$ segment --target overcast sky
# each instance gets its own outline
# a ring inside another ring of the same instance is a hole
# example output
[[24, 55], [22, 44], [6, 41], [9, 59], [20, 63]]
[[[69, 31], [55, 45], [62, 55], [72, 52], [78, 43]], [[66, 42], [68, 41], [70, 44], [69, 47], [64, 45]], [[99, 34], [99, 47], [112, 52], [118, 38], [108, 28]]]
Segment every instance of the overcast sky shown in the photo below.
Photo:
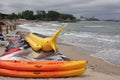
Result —
[[0, 0], [0, 12], [3, 13], [11, 13], [15, 12], [16, 13], [21, 12], [25, 10], [33, 10], [31, 11], [43, 10], [47, 11], [49, 10], [53, 10], [57, 11], [61, 13], [73, 14], [75, 17], [79, 18], [81, 16], [89, 17], [94, 16], [97, 18], [102, 19], [119, 19], [120, 21], [120, 0]]

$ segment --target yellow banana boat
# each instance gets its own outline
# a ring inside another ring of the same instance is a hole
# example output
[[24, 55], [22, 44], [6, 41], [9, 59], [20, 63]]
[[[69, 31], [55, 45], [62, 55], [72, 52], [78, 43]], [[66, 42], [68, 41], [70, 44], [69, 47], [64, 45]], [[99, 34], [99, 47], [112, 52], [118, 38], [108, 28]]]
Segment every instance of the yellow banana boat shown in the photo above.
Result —
[[38, 51], [40, 50], [41, 46], [42, 45], [37, 44], [31, 39], [28, 37], [26, 37], [26, 40], [32, 48], [33, 50]]
[[45, 51], [49, 51], [54, 50], [56, 52], [58, 49], [56, 44], [56, 40], [61, 31], [66, 27], [67, 27], [67, 24], [65, 24], [51, 37], [43, 38], [36, 35], [32, 33], [30, 33], [28, 37], [27, 36], [26, 40], [32, 48], [33, 50], [37, 51], [41, 49], [41, 50]]

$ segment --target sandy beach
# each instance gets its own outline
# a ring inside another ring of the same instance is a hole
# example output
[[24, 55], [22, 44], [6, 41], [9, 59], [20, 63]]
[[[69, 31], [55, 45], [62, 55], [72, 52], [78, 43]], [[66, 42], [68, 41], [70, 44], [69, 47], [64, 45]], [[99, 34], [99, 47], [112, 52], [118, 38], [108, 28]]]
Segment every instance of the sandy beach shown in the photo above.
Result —
[[[18, 0], [1, 0], [0, 3], [0, 80], [120, 80], [120, 0], [22, 0], [24, 1]], [[63, 77], [64, 76], [75, 76], [73, 77]], [[63, 78], [52, 78], [54, 77], [61, 77]], [[53, 77], [51, 78], [43, 78], [45, 77]], [[37, 77], [44, 77], [42, 78], [35, 78]], [[11, 62], [12, 59], [12, 64]]]
[[[84, 59], [88, 61], [87, 68], [86, 72], [81, 76], [76, 77], [60, 78], [48, 78], [44, 80], [55, 80], [53, 79], [58, 80], [74, 80], [72, 79], [77, 80], [120, 80], [120, 66], [116, 66], [106, 62], [104, 60], [94, 57], [91, 56], [87, 54], [86, 53], [82, 48], [70, 45], [60, 44], [58, 45], [59, 51], [59, 52], [66, 56], [72, 60], [82, 60]], [[8, 77], [0, 76], [0, 80], [9, 80], [7, 79], [12, 80], [27, 80], [23, 78], [18, 78]], [[4, 53], [5, 48], [4, 46], [0, 46], [0, 56], [3, 52]], [[41, 78], [35, 79], [30, 78], [29, 80], [41, 80], [39, 79], [43, 80]], [[87, 53], [89, 53], [88, 51]]]
[[[69, 58], [73, 60], [79, 60], [86, 59], [88, 61], [87, 68], [86, 72], [81, 76], [76, 77], [62, 78], [48, 78], [44, 80], [55, 80], [53, 79], [58, 80], [73, 80], [71, 79], [78, 80], [119, 80], [120, 78], [120, 67], [118, 67], [114, 65], [108, 63], [102, 60], [88, 55], [89, 54], [84, 53], [83, 54], [81, 50], [81, 52], [77, 50], [75, 46], [65, 45], [59, 45], [59, 51], [63, 54]], [[8, 77], [0, 76], [0, 80], [9, 80], [7, 79], [12, 80], [25, 80], [27, 79], [21, 78], [16, 78]], [[2, 53], [3, 53], [5, 48], [4, 47], [0, 47], [1, 54]], [[36, 80], [31, 78], [29, 78], [31, 79], [28, 80]], [[41, 80], [43, 79], [40, 78], [39, 79], [35, 79], [38, 80], [42, 79]]]

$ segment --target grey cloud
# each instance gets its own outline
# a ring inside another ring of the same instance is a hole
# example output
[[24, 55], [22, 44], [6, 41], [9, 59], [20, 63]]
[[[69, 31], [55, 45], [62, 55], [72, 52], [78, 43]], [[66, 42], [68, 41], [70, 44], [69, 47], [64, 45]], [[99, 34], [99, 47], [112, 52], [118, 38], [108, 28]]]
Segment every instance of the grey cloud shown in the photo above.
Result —
[[101, 1], [95, 0], [23, 0], [25, 1], [21, 0], [1, 0], [0, 5], [0, 12], [8, 13], [12, 13], [13, 11], [16, 12], [20, 12], [27, 9], [35, 11], [38, 10], [54, 10], [64, 13], [74, 14], [75, 16], [79, 18], [81, 16], [94, 16], [102, 19], [107, 18], [111, 18], [120, 19], [120, 14], [119, 16], [120, 11], [119, 0], [99, 0]]
[[0, 3], [0, 10], [4, 5]]

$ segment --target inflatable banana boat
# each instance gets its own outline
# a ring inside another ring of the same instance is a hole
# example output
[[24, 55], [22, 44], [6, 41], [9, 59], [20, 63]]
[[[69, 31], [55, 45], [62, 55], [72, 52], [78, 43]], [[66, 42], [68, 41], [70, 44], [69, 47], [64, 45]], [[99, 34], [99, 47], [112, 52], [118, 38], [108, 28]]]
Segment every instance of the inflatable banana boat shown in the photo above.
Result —
[[31, 46], [34, 51], [40, 51], [38, 50], [49, 51], [54, 50], [56, 52], [58, 49], [56, 44], [56, 40], [61, 31], [66, 27], [67, 27], [67, 24], [65, 24], [51, 37], [49, 37], [43, 38], [39, 36], [32, 33], [29, 34], [26, 38], [26, 42]]

